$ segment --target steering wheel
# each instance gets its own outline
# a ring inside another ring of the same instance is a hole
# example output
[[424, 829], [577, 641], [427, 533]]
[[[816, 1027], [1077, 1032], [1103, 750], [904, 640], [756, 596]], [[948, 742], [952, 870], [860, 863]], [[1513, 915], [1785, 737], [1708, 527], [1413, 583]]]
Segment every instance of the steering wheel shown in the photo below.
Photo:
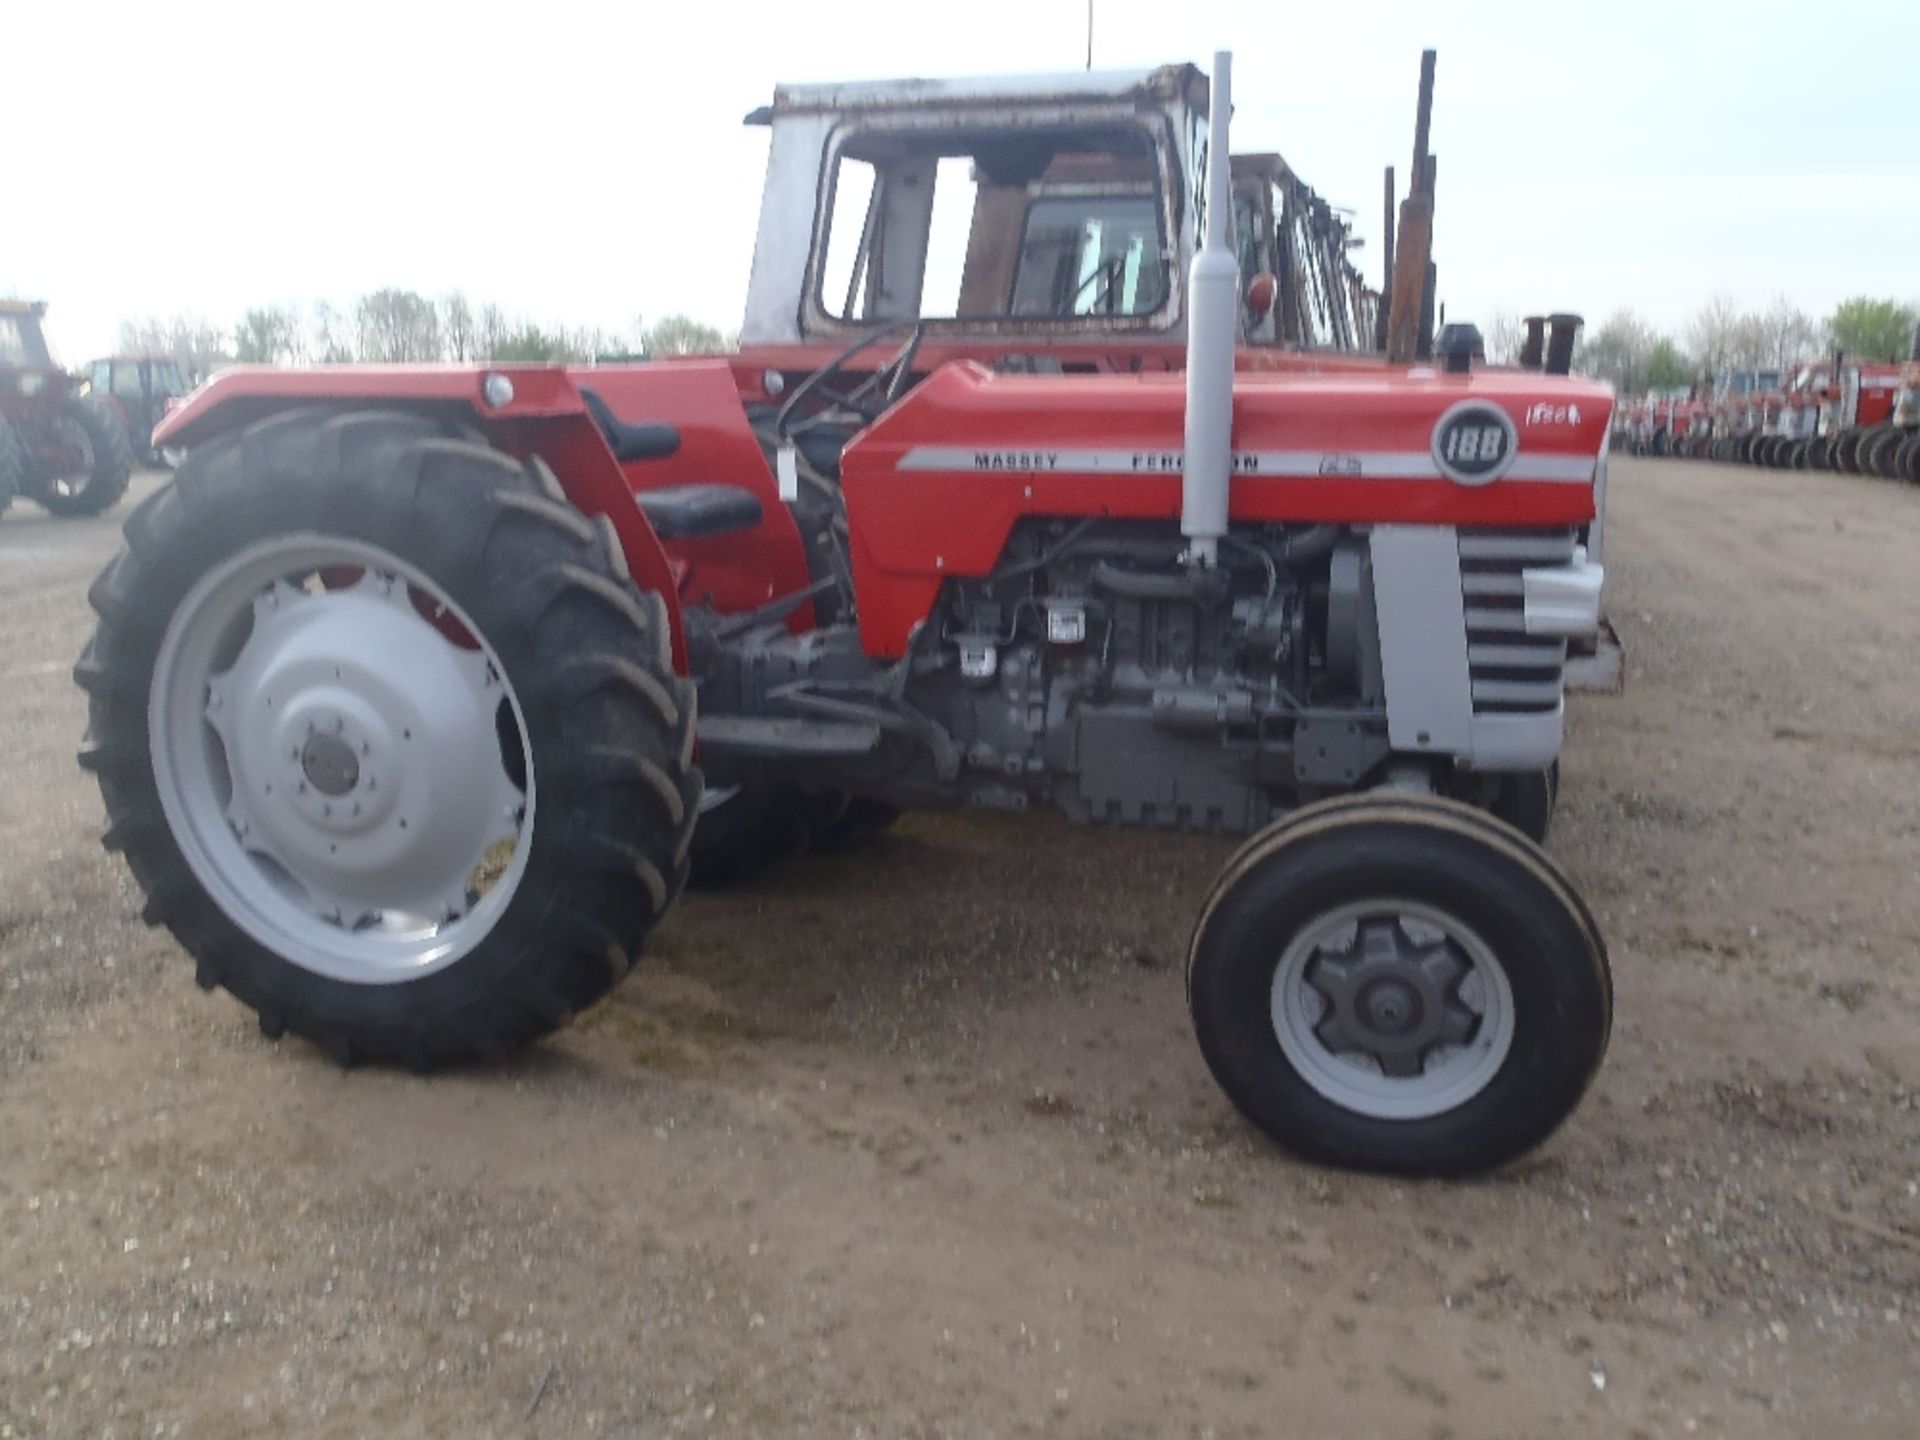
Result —
[[[776, 414], [774, 424], [775, 436], [787, 441], [826, 421], [836, 407], [845, 408], [870, 423], [897, 400], [905, 387], [925, 329], [919, 318], [896, 320], [867, 333], [793, 388]], [[836, 383], [852, 359], [876, 343], [903, 330], [910, 332], [892, 357], [849, 388]], [[797, 420], [794, 415], [800, 403], [809, 396], [825, 403]]]

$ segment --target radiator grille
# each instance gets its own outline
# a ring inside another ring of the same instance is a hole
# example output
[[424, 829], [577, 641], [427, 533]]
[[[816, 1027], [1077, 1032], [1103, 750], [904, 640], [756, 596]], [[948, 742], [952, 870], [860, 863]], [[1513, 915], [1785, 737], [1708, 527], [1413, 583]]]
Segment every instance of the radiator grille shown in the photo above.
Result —
[[1562, 702], [1566, 640], [1531, 636], [1525, 633], [1522, 570], [1533, 567], [1568, 564], [1573, 558], [1576, 540], [1572, 530], [1462, 530], [1458, 541], [1467, 633], [1472, 704], [1475, 714], [1532, 714], [1552, 711]]

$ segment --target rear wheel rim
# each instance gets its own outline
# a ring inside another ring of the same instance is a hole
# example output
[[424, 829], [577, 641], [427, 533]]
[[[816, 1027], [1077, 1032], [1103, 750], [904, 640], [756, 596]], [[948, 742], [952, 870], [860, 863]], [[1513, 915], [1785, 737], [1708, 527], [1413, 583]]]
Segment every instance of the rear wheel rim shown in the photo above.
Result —
[[201, 578], [174, 611], [157, 655], [149, 698], [150, 753], [158, 797], [184, 858], [211, 899], [243, 931], [286, 960], [326, 978], [358, 984], [397, 983], [430, 974], [466, 956], [490, 932], [525, 876], [533, 832], [536, 786], [525, 718], [503, 667], [467, 614], [417, 568], [375, 545], [303, 532], [274, 538], [238, 552]]
[[1284, 1057], [1315, 1092], [1343, 1108], [1373, 1119], [1405, 1122], [1430, 1118], [1464, 1105], [1487, 1087], [1507, 1059], [1515, 1034], [1515, 1005], [1506, 972], [1484, 939], [1455, 915], [1423, 902], [1382, 898], [1344, 904], [1322, 913], [1300, 929], [1277, 962], [1269, 995], [1273, 1028]]

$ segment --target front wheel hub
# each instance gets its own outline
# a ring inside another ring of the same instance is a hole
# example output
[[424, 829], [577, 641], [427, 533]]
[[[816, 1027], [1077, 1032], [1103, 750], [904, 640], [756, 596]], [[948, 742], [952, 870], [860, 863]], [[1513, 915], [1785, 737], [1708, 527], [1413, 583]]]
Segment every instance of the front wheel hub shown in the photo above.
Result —
[[1422, 902], [1384, 899], [1340, 906], [1303, 927], [1279, 959], [1272, 987], [1273, 1025], [1283, 1052], [1316, 1091], [1347, 1108], [1381, 1119], [1416, 1119], [1450, 1110], [1486, 1086], [1506, 1058], [1514, 1033], [1513, 999], [1504, 971], [1483, 939], [1459, 918]]

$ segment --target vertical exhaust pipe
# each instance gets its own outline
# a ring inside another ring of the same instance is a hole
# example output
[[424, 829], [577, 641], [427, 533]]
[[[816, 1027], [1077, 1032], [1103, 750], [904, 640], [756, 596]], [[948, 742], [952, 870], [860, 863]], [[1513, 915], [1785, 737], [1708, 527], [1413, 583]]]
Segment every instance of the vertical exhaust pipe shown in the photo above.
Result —
[[1217, 562], [1218, 541], [1227, 533], [1230, 482], [1233, 387], [1239, 300], [1239, 270], [1232, 244], [1233, 205], [1230, 186], [1228, 126], [1231, 106], [1231, 53], [1215, 53], [1211, 83], [1205, 219], [1206, 233], [1194, 256], [1189, 276], [1187, 375], [1181, 532], [1188, 541], [1187, 562], [1208, 568]]
[[1534, 315], [1524, 318], [1525, 335], [1518, 358], [1518, 364], [1524, 369], [1539, 370], [1544, 366], [1545, 348], [1546, 316]]
[[1584, 323], [1582, 317], [1572, 314], [1561, 313], [1547, 316], [1548, 339], [1544, 371], [1550, 374], [1563, 375], [1570, 373], [1572, 357], [1578, 332]]

